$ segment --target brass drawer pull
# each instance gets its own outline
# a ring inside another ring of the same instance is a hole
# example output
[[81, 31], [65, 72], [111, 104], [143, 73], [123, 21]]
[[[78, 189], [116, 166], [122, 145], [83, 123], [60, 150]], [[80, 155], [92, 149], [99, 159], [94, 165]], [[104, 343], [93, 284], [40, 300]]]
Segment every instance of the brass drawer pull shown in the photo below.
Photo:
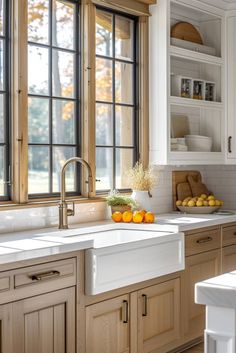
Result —
[[125, 300], [123, 301], [122, 310], [122, 319], [123, 323], [128, 323], [129, 317], [129, 305], [127, 300]]
[[33, 280], [34, 281], [40, 281], [46, 279], [48, 279], [60, 276], [60, 272], [59, 271], [53, 270], [54, 271], [50, 271], [42, 273], [30, 275], [29, 274], [29, 278]]
[[232, 234], [235, 236], [236, 236], [236, 231]]
[[209, 242], [213, 240], [213, 238], [209, 236], [210, 237], [203, 238], [196, 241], [198, 244], [201, 244]]
[[147, 310], [147, 295], [146, 294], [142, 294], [143, 302], [143, 309], [142, 316], [144, 317], [148, 315]]

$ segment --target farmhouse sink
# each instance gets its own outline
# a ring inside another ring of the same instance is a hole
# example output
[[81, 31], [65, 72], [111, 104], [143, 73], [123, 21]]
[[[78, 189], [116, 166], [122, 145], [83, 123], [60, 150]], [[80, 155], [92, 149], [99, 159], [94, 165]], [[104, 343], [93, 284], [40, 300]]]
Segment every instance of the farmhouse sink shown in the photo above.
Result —
[[98, 232], [94, 238], [94, 244], [92, 248], [85, 251], [85, 262], [86, 282], [85, 289], [87, 295], [93, 295], [119, 288], [146, 280], [178, 271], [184, 269], [184, 237], [183, 233], [173, 233], [147, 230], [117, 229], [114, 229], [101, 232]]

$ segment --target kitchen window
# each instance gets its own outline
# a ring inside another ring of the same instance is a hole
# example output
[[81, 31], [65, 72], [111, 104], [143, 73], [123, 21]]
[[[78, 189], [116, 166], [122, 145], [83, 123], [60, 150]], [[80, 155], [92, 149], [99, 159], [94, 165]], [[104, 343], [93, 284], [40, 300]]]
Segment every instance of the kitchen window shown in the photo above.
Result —
[[137, 67], [138, 63], [137, 56], [137, 19], [138, 18], [99, 8], [96, 9], [96, 174], [97, 180], [96, 187], [97, 191], [105, 191], [113, 189], [127, 189], [125, 171], [133, 166], [138, 159], [138, 112], [137, 108], [138, 102], [138, 82]]
[[[104, 4], [101, 0], [0, 0], [0, 194], [1, 206], [10, 208], [9, 201], [12, 205], [57, 202], [60, 191], [60, 172], [65, 160], [73, 156], [83, 157], [90, 165], [93, 175], [97, 180], [93, 195], [100, 195], [114, 188], [127, 191], [125, 171], [139, 159], [148, 162], [148, 111], [147, 107], [148, 97], [147, 83], [148, 73], [148, 6], [145, 2], [133, 1], [124, 4], [119, 0]], [[87, 172], [78, 165], [74, 165], [66, 171], [66, 183], [67, 195], [75, 199], [87, 198]]]
[[[28, 192], [30, 196], [48, 196], [57, 194], [60, 189], [60, 171], [62, 166], [67, 159], [74, 156], [79, 156], [80, 147], [80, 85], [79, 34], [79, 6], [77, 1], [45, 0], [28, 0], [28, 162], [29, 166], [28, 175]], [[79, 193], [79, 170], [73, 166], [68, 169], [66, 178], [67, 190], [71, 195]]]
[[1, 0], [0, 3], [0, 199], [5, 200], [9, 199], [10, 195], [10, 143], [9, 139], [10, 111], [10, 9], [11, 1], [7, 0]]

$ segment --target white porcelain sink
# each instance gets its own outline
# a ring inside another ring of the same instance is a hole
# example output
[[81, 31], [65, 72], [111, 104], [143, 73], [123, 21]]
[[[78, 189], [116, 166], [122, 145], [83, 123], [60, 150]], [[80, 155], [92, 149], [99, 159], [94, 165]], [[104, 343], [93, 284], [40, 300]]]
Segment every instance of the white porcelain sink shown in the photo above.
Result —
[[184, 237], [183, 233], [172, 233], [142, 230], [120, 229], [115, 229], [97, 233], [94, 239], [94, 244], [93, 248], [86, 250], [85, 256], [86, 286], [86, 294], [93, 295], [119, 288], [135, 283], [171, 273], [184, 269]]

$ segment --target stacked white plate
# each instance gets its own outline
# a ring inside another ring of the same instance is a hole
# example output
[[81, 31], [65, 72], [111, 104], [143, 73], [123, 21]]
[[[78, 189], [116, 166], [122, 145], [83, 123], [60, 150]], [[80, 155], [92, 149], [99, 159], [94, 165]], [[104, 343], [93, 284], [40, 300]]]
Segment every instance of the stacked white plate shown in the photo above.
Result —
[[186, 135], [185, 137], [187, 146], [189, 151], [210, 152], [212, 148], [212, 139], [211, 137], [196, 135]]

